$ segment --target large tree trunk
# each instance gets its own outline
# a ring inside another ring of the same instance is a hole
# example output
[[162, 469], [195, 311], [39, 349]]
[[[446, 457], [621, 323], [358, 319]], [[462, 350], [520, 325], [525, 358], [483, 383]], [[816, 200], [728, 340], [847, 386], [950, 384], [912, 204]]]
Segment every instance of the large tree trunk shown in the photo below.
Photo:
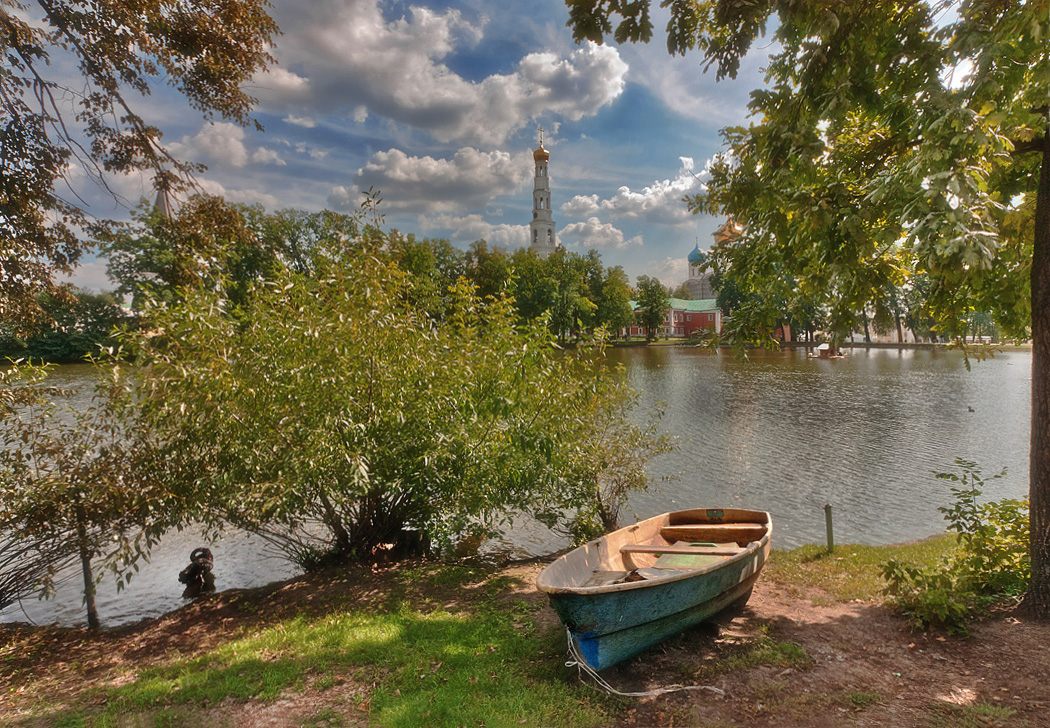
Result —
[[1043, 619], [1050, 619], [1050, 128], [1044, 140], [1042, 164], [1036, 204], [1034, 246], [1031, 279], [1032, 329], [1033, 344], [1030, 461], [1030, 536], [1031, 577], [1025, 603], [1034, 614]]

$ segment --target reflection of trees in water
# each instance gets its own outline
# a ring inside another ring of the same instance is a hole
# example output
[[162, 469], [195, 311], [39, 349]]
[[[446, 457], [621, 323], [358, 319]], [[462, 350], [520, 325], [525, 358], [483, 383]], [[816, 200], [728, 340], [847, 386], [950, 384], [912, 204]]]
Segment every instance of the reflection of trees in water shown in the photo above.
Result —
[[631, 500], [638, 518], [697, 503], [755, 506], [772, 511], [777, 524], [777, 545], [783, 547], [824, 540], [823, 504], [834, 503], [839, 542], [886, 543], [924, 537], [944, 529], [937, 507], [947, 502], [948, 494], [931, 473], [950, 468], [954, 457], [963, 454], [990, 469], [1008, 468], [1007, 478], [997, 482], [989, 497], [1016, 497], [1026, 491], [1029, 378], [1030, 353], [1008, 352], [967, 370], [956, 352], [853, 350], [845, 360], [807, 360], [802, 352], [752, 352], [746, 361], [725, 353], [711, 355], [684, 348], [662, 348], [658, 354], [619, 349], [610, 355], [628, 367], [633, 385], [643, 390], [643, 399], [667, 402], [664, 425], [680, 439], [679, 451], [655, 460], [650, 471], [659, 479], [668, 474], [677, 478]]

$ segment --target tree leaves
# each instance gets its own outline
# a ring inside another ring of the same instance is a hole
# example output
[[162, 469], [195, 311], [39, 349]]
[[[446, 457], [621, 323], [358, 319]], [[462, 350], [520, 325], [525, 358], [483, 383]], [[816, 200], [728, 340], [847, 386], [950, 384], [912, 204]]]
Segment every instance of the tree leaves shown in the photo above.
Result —
[[[0, 127], [0, 318], [28, 330], [41, 315], [33, 300], [39, 291], [61, 294], [54, 274], [69, 273], [85, 248], [75, 231], [88, 221], [81, 206], [55, 191], [74, 163], [106, 190], [106, 173], [151, 172], [159, 190], [187, 185], [199, 166], [176, 160], [160, 143], [161, 132], [134, 111], [137, 96], [147, 96], [159, 78], [176, 89], [206, 118], [218, 116], [246, 125], [254, 101], [244, 90], [245, 82], [273, 61], [267, 47], [278, 30], [268, 15], [266, 0], [209, 0], [203, 3], [180, 0], [146, 0], [129, 4], [120, 0], [37, 0], [32, 4], [11, 0], [0, 0], [0, 107], [4, 111]], [[82, 84], [69, 83], [50, 61], [70, 58], [80, 73]]]
[[[521, 324], [512, 299], [503, 295], [481, 298], [475, 286], [462, 277], [448, 289], [440, 321], [416, 305], [411, 280], [375, 236], [330, 240], [308, 274], [280, 267], [270, 279], [255, 283], [239, 307], [230, 310], [221, 288], [186, 288], [174, 304], [150, 311], [155, 335], [139, 335], [134, 343], [148, 376], [140, 400], [143, 421], [163, 442], [154, 459], [204, 518], [235, 523], [278, 540], [298, 557], [314, 563], [320, 548], [344, 557], [368, 558], [389, 544], [420, 545], [419, 534], [438, 548], [499, 531], [509, 514], [538, 511], [569, 518], [593, 498], [599, 470], [579, 471], [580, 454], [602, 445], [592, 421], [615, 422], [610, 404], [630, 398], [623, 373], [610, 373], [599, 361], [600, 350], [586, 346], [574, 353], [559, 353], [544, 321]], [[640, 457], [620, 467], [637, 469], [630, 488], [645, 482]], [[622, 418], [623, 433], [634, 432]]]

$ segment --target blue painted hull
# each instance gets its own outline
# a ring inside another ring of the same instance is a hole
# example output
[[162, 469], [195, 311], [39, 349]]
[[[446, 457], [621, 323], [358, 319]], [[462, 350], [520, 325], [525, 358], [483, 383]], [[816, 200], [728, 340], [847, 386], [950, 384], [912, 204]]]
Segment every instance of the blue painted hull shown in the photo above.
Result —
[[540, 584], [547, 593], [552, 606], [568, 629], [581, 655], [591, 668], [601, 670], [629, 658], [674, 635], [713, 616], [735, 602], [746, 597], [757, 580], [769, 552], [769, 533], [759, 542], [751, 543], [744, 552], [706, 568], [673, 572], [655, 579], [596, 588], [553, 588]]

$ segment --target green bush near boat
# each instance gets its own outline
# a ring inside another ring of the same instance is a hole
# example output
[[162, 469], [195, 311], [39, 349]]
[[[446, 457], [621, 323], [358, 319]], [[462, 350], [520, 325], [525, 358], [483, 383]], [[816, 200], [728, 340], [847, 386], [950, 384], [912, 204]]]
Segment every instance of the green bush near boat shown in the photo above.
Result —
[[882, 573], [887, 582], [885, 593], [891, 597], [891, 603], [907, 616], [916, 628], [940, 627], [952, 633], [967, 634], [967, 622], [992, 605], [1010, 599], [1019, 599], [1026, 589], [1031, 569], [1029, 555], [1029, 507], [1027, 499], [1006, 499], [985, 503], [978, 502], [987, 481], [1003, 477], [1005, 470], [986, 479], [976, 463], [956, 457], [959, 473], [940, 473], [935, 477], [953, 483], [951, 490], [954, 501], [950, 506], [940, 508], [951, 531], [957, 534], [958, 548], [947, 554], [932, 566], [915, 567], [891, 559], [884, 565]]

